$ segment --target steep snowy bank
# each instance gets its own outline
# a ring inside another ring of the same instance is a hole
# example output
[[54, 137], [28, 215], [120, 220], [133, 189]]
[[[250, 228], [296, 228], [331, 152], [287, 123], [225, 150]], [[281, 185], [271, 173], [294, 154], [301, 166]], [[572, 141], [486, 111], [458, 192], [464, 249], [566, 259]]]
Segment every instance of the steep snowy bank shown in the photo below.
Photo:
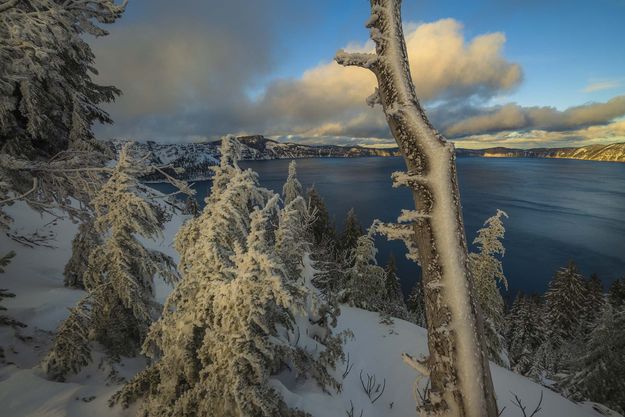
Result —
[[[72, 237], [77, 227], [66, 218], [58, 219], [46, 214], [41, 216], [22, 204], [17, 204], [10, 208], [10, 214], [15, 218], [14, 231], [30, 238], [35, 231], [38, 236], [48, 236], [46, 244], [54, 247], [26, 247], [4, 235], [0, 236], [0, 254], [13, 250], [18, 254], [0, 277], [0, 287], [15, 293], [15, 298], [5, 300], [6, 313], [29, 325], [23, 329], [0, 328], [0, 344], [5, 350], [5, 363], [0, 366], [0, 402], [3, 415], [14, 417], [27, 416], [133, 416], [134, 409], [108, 408], [107, 400], [120, 386], [120, 377], [129, 377], [145, 365], [142, 358], [125, 359], [114, 367], [118, 374], [113, 373], [100, 353], [95, 354], [91, 365], [64, 383], [52, 382], [45, 379], [37, 364], [49, 347], [53, 330], [67, 314], [67, 307], [72, 306], [84, 292], [63, 287], [63, 267], [70, 255]], [[343, 381], [343, 389], [340, 393], [324, 394], [313, 382], [282, 380], [279, 376], [273, 380], [274, 386], [280, 390], [289, 404], [303, 409], [318, 417], [342, 417], [353, 403], [355, 417], [363, 410], [363, 417], [403, 417], [415, 414], [414, 381], [417, 376], [414, 370], [403, 363], [401, 352], [419, 356], [427, 352], [426, 333], [424, 329], [402, 320], [395, 320], [393, 325], [382, 324], [378, 314], [344, 306], [338, 324], [339, 330], [350, 329], [355, 336], [344, 346], [349, 359], [350, 370]], [[532, 410], [543, 391], [542, 417], [593, 417], [602, 415], [592, 410], [589, 404], [580, 406], [541, 386], [499, 367], [491, 365], [500, 408], [506, 406], [502, 415], [511, 417], [523, 415], [511, 402], [514, 392]], [[175, 257], [171, 242], [174, 234], [184, 220], [183, 216], [175, 216], [167, 225], [164, 239], [153, 244], [163, 251]], [[380, 397], [373, 404], [363, 389], [361, 377], [366, 386], [368, 376], [375, 377], [379, 388]], [[157, 288], [157, 297], [162, 302], [170, 288], [160, 282]], [[334, 374], [340, 381], [347, 365], [340, 363]]]

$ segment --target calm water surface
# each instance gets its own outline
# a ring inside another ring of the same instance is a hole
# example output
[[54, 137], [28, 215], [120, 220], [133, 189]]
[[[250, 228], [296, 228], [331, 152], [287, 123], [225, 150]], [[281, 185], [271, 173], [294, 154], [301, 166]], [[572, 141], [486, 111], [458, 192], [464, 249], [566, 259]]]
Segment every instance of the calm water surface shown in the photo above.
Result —
[[[518, 290], [543, 292], [555, 271], [570, 259], [575, 260], [584, 274], [598, 273], [606, 285], [621, 276], [625, 276], [625, 164], [557, 159], [471, 158], [458, 158], [458, 171], [466, 230], [469, 242], [486, 219], [494, 214], [498, 208], [507, 212], [505, 242], [506, 252], [503, 262], [504, 271], [509, 281], [511, 295]], [[391, 187], [391, 172], [405, 169], [401, 158], [355, 158], [351, 159], [302, 159], [297, 161], [298, 176], [305, 188], [314, 185], [323, 197], [338, 227], [342, 227], [346, 212], [353, 207], [363, 225], [368, 226], [376, 218], [386, 221], [394, 221], [402, 208], [412, 208], [411, 195], [406, 188], [395, 189]], [[405, 251], [403, 244], [379, 238], [376, 243], [379, 249], [378, 262], [384, 265], [391, 251], [396, 255], [404, 292], [408, 291], [419, 276], [418, 267], [404, 258]], [[287, 175], [289, 160], [245, 161], [240, 166], [258, 171], [263, 186], [280, 192]], [[205, 196], [210, 186], [209, 182], [200, 182], [196, 184], [199, 199]]]

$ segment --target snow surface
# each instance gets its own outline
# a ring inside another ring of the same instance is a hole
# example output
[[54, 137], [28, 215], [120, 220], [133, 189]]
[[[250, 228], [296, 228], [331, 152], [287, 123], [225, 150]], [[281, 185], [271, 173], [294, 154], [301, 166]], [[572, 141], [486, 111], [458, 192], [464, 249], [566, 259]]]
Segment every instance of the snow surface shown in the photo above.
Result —
[[[0, 288], [7, 288], [16, 294], [16, 298], [3, 300], [10, 316], [28, 324], [27, 328], [15, 330], [0, 326], [0, 346], [4, 347], [7, 364], [0, 365], [0, 415], [10, 417], [33, 416], [133, 416], [137, 406], [124, 411], [119, 407], [109, 408], [106, 401], [120, 386], [120, 380], [108, 378], [112, 368], [103, 359], [102, 353], [96, 348], [93, 357], [93, 363], [63, 383], [47, 381], [37, 363], [49, 349], [53, 331], [67, 314], [67, 307], [71, 306], [85, 293], [63, 287], [63, 268], [70, 255], [72, 237], [78, 227], [66, 218], [58, 219], [46, 214], [41, 216], [19, 202], [8, 209], [15, 220], [14, 229], [25, 235], [38, 231], [41, 236], [52, 232], [54, 248], [39, 247], [29, 248], [19, 244], [3, 234], [0, 238], [0, 254], [14, 249], [18, 254], [0, 277]], [[352, 401], [356, 417], [363, 409], [363, 417], [403, 417], [415, 415], [414, 383], [418, 374], [402, 361], [401, 353], [406, 352], [417, 358], [427, 354], [427, 335], [425, 330], [411, 323], [396, 319], [392, 325], [382, 324], [378, 314], [342, 305], [337, 331], [351, 329], [354, 337], [345, 344], [345, 353], [349, 355], [351, 370], [342, 381], [345, 364], [339, 364], [333, 375], [343, 382], [343, 391], [330, 395], [322, 392], [312, 381], [294, 382], [274, 378], [272, 383], [283, 395], [289, 405], [303, 409], [318, 417], [336, 417], [345, 415]], [[522, 416], [521, 412], [512, 405], [513, 393], [519, 397], [532, 410], [543, 391], [544, 396], [540, 417], [596, 417], [604, 415], [594, 410], [592, 404], [576, 404], [526, 378], [492, 364], [491, 368], [500, 408], [505, 406], [502, 417]], [[166, 226], [164, 239], [151, 245], [178, 259], [171, 245], [174, 234], [184, 220], [184, 216], [175, 216]], [[359, 376], [361, 372], [366, 383], [367, 374], [374, 375], [380, 384], [386, 379], [386, 389], [373, 405], [363, 390]], [[118, 376], [128, 378], [145, 365], [143, 358], [123, 358], [122, 362], [115, 366]], [[162, 302], [170, 289], [161, 281], [157, 286], [157, 299]], [[311, 275], [312, 269], [307, 265], [306, 272]]]

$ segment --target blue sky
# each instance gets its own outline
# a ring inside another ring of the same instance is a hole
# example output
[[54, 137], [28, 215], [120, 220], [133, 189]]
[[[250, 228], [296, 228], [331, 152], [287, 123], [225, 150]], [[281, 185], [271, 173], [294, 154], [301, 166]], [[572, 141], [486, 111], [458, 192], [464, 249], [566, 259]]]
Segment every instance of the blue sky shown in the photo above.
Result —
[[[371, 88], [371, 81], [359, 74], [342, 72], [331, 65], [336, 50], [352, 45], [366, 46], [368, 31], [362, 26], [369, 13], [368, 0], [318, 0], [314, 2], [295, 0], [234, 0], [227, 2], [184, 0], [174, 3], [161, 0], [130, 0], [125, 17], [110, 28], [111, 36], [93, 42], [102, 81], [119, 85], [126, 94], [109, 108], [117, 125], [98, 129], [99, 135], [131, 137], [141, 140], [182, 141], [210, 139], [226, 133], [259, 133], [280, 139], [314, 143], [349, 143], [378, 144], [391, 141], [379, 110], [366, 110], [358, 95], [344, 92], [359, 89], [353, 78], [362, 78], [362, 91]], [[410, 62], [417, 87], [436, 126], [462, 146], [479, 147], [495, 145], [524, 147], [581, 145], [586, 143], [625, 141], [625, 45], [625, 0], [569, 1], [485, 1], [404, 1], [403, 14], [407, 38], [415, 31], [411, 56], [427, 60], [431, 52], [449, 55], [450, 62], [439, 69], [440, 74], [414, 73], [420, 62]], [[466, 61], [462, 71], [452, 68], [456, 59]]]

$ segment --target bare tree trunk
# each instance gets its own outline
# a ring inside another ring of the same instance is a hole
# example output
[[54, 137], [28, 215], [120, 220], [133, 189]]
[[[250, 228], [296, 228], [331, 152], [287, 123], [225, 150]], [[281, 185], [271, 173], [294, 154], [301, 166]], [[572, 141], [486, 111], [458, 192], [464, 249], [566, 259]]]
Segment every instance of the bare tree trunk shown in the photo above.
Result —
[[366, 102], [382, 104], [392, 133], [404, 158], [408, 170], [406, 174], [395, 176], [395, 181], [412, 189], [416, 210], [410, 216], [414, 221], [414, 230], [419, 260], [422, 270], [428, 327], [428, 342], [430, 354], [427, 365], [431, 386], [427, 403], [419, 407], [419, 411], [431, 415], [453, 417], [496, 417], [498, 413], [490, 371], [481, 317], [474, 294], [472, 279], [469, 272], [467, 250], [457, 179], [454, 146], [448, 142], [432, 127], [418, 101], [411, 78], [401, 20], [401, 0], [371, 0], [371, 16], [367, 23], [376, 46], [376, 53], [371, 54], [338, 52], [336, 60], [339, 64], [360, 66], [369, 69], [376, 75], [379, 88]]

